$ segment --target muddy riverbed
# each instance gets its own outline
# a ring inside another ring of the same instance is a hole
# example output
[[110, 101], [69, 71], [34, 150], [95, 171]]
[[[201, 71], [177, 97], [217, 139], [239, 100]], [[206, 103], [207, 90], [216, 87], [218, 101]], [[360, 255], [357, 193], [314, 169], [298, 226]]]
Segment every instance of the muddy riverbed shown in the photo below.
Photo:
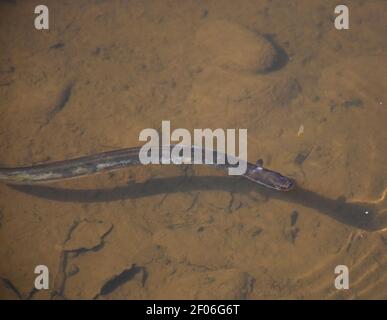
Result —
[[[387, 208], [383, 195], [387, 185], [387, 92], [386, 88], [387, 70], [387, 2], [351, 0], [349, 30], [335, 30], [334, 23], [336, 1], [229, 0], [219, 1], [132, 1], [118, 0], [46, 1], [50, 16], [50, 30], [36, 30], [33, 23], [37, 1], [0, 1], [0, 167], [8, 167], [35, 164], [139, 145], [138, 134], [144, 128], [160, 129], [161, 120], [170, 120], [173, 128], [248, 128], [248, 158], [252, 163], [261, 157], [267, 166], [297, 180], [297, 189], [286, 194], [270, 191], [212, 168], [197, 166], [140, 166], [91, 177], [32, 187], [13, 187], [0, 183], [0, 299], [308, 299], [387, 298]], [[350, 290], [337, 290], [334, 285], [336, 265], [347, 265], [350, 273]], [[45, 264], [50, 272], [49, 290], [35, 290], [34, 267]]]

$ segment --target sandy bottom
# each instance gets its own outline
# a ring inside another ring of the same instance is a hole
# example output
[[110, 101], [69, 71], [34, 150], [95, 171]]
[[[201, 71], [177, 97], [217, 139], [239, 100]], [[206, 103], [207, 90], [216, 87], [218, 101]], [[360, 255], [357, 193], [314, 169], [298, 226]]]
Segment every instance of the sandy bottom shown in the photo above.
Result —
[[[45, 1], [50, 10], [50, 31], [36, 31], [33, 26], [33, 1], [0, 1], [0, 166], [27, 165], [138, 145], [138, 133], [145, 128], [160, 128], [162, 120], [170, 120], [173, 128], [248, 128], [248, 160], [264, 159], [266, 166], [294, 178], [300, 187], [286, 194], [266, 190], [246, 181], [200, 166], [158, 166], [134, 167], [108, 174], [36, 187], [13, 187], [0, 184], [0, 298], [43, 299], [207, 299], [318, 299], [387, 298], [387, 206], [383, 197], [387, 183], [387, 89], [387, 40], [386, 35], [387, 5], [385, 1], [350, 1], [350, 30], [338, 31], [333, 26], [335, 1], [249, 1], [119, 1]], [[50, 290], [34, 290], [34, 267], [43, 264], [50, 270]], [[336, 265], [349, 266], [350, 290], [337, 290], [334, 286]], [[224, 34], [224, 22], [231, 31]], [[207, 42], [206, 33], [215, 40]]]

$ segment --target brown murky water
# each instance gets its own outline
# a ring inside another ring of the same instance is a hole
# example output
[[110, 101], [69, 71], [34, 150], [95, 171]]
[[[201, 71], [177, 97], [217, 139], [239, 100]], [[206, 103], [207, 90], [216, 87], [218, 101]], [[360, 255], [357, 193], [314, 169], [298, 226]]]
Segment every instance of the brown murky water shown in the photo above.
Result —
[[[387, 179], [387, 108], [387, 37], [387, 1], [350, 1], [350, 30], [338, 31], [333, 26], [335, 1], [203, 1], [45, 1], [50, 10], [50, 31], [36, 31], [33, 26], [35, 1], [0, 1], [0, 166], [27, 165], [138, 145], [138, 133], [145, 128], [159, 128], [162, 120], [170, 120], [174, 128], [248, 128], [248, 160], [263, 158], [267, 166], [296, 179], [299, 188], [289, 193], [272, 192], [210, 168], [173, 166], [134, 167], [108, 174], [36, 187], [14, 187], [0, 184], [0, 298], [134, 299], [179, 298], [316, 299], [387, 298], [387, 209], [383, 197]], [[35, 265], [47, 265], [50, 271], [50, 290], [34, 291]], [[347, 265], [350, 273], [350, 290], [337, 290], [334, 286], [336, 265]]]

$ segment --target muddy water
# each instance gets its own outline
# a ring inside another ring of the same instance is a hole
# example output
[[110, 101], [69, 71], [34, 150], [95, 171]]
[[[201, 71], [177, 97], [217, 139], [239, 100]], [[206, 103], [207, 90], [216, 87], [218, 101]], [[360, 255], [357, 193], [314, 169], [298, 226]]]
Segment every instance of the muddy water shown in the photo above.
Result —
[[[14, 187], [0, 184], [0, 298], [61, 299], [152, 299], [159, 298], [316, 299], [387, 298], [387, 217], [383, 193], [387, 185], [387, 129], [387, 74], [386, 1], [350, 1], [350, 30], [338, 31], [333, 26], [335, 1], [160, 1], [46, 1], [50, 11], [50, 31], [36, 31], [33, 26], [33, 9], [37, 1], [0, 1], [0, 166], [27, 165], [138, 145], [138, 133], [145, 128], [159, 128], [162, 120], [170, 120], [173, 128], [248, 128], [248, 160], [262, 158], [267, 166], [296, 179], [298, 188], [288, 194], [272, 192], [210, 168], [182, 166], [153, 166], [130, 168], [112, 173], [36, 187]], [[34, 291], [34, 267], [41, 264], [46, 265], [50, 272], [50, 290]], [[350, 290], [337, 290], [334, 286], [336, 265], [347, 265], [350, 275]]]

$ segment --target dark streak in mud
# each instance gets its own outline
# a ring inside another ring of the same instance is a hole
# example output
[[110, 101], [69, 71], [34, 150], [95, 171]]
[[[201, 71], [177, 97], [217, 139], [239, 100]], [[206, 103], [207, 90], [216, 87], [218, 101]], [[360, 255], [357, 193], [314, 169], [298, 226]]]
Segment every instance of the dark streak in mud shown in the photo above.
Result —
[[20, 299], [22, 299], [22, 296], [18, 290], [12, 283], [9, 279], [4, 278], [0, 278], [0, 279], [3, 283], [5, 287], [9, 289]]
[[199, 198], [200, 193], [198, 193], [194, 195], [193, 200], [191, 204], [184, 212], [188, 212], [193, 209], [197, 202]]
[[273, 46], [276, 51], [276, 57], [273, 64], [271, 68], [270, 68], [263, 73], [268, 73], [277, 71], [285, 67], [289, 61], [289, 58], [285, 50], [280, 46], [276, 40], [276, 35], [274, 34], [263, 34], [264, 38]]
[[59, 43], [56, 43], [51, 46], [50, 45], [50, 49], [59, 49], [64, 47], [66, 45], [62, 42], [57, 42]]
[[111, 293], [124, 284], [129, 281], [133, 279], [138, 273], [142, 272], [142, 287], [143, 285], [144, 287], [147, 276], [147, 274], [144, 267], [140, 267], [135, 265], [133, 265], [128, 269], [126, 269], [119, 274], [120, 275], [115, 276], [110, 280], [105, 283], [102, 287], [99, 294], [94, 298], [96, 298], [101, 295], [103, 296]]
[[74, 84], [74, 82], [70, 82], [65, 88], [62, 92], [59, 98], [57, 103], [52, 110], [48, 113], [47, 118], [46, 124], [52, 120], [59, 112], [63, 110], [70, 98]]
[[[110, 233], [113, 230], [114, 226], [115, 225], [111, 225], [109, 229], [103, 234], [100, 237], [101, 242], [97, 245], [91, 248], [80, 248], [73, 250], [66, 250], [64, 251], [74, 253], [78, 255], [79, 255], [89, 251], [97, 252], [98, 251], [103, 247], [105, 243], [104, 240]], [[73, 231], [75, 229], [74, 227]], [[71, 236], [70, 237], [71, 239]]]
[[297, 154], [297, 155], [294, 160], [294, 163], [301, 166], [309, 156], [311, 153], [312, 149], [308, 149], [310, 150], [305, 150]]
[[10, 81], [8, 82], [0, 83], [0, 87], [10, 86], [13, 82], [14, 81]]
[[36, 293], [39, 291], [35, 288], [33, 288], [28, 295], [26, 299], [27, 300], [31, 300], [35, 294]]
[[293, 210], [290, 217], [291, 222], [291, 226], [294, 226], [296, 223], [298, 219], [298, 215], [299, 215], [297, 211], [295, 210]]
[[[60, 258], [59, 268], [57, 277], [55, 280], [54, 287], [51, 293], [51, 298], [59, 297], [63, 297], [66, 279], [67, 279], [66, 270], [68, 262], [68, 254], [69, 252], [63, 249]], [[73, 223], [70, 227], [66, 237], [63, 243], [63, 247], [65, 244], [71, 237], [72, 232], [76, 229], [80, 222], [81, 221], [77, 220], [73, 222]]]
[[361, 99], [356, 98], [354, 99], [345, 101], [341, 104], [346, 108], [359, 108], [363, 107], [363, 101]]
[[[67, 278], [67, 269], [68, 263], [70, 259], [70, 254], [75, 254], [79, 255], [88, 251], [97, 251], [101, 249], [104, 245], [104, 240], [108, 234], [112, 231], [114, 226], [112, 225], [101, 237], [101, 243], [93, 248], [89, 249], [82, 248], [74, 250], [63, 250], [61, 254], [58, 273], [58, 277], [55, 282], [53, 290], [51, 294], [51, 298], [59, 297], [64, 298], [64, 294], [65, 286]], [[73, 223], [69, 229], [68, 233], [64, 242], [63, 246], [70, 240], [73, 232], [76, 228], [82, 221], [77, 220]]]

